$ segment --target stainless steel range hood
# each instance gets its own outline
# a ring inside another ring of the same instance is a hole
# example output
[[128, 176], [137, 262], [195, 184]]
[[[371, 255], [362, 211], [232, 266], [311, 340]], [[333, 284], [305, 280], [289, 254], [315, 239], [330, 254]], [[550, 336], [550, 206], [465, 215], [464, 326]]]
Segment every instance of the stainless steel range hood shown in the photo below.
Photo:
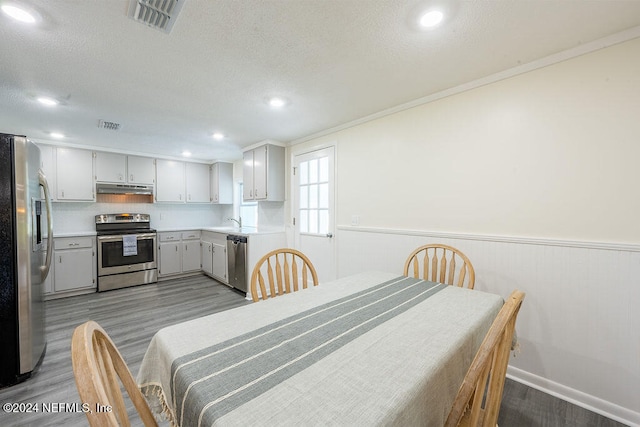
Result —
[[130, 195], [153, 195], [153, 186], [151, 185], [118, 184], [102, 183], [96, 183], [96, 190], [97, 194], [107, 194]]

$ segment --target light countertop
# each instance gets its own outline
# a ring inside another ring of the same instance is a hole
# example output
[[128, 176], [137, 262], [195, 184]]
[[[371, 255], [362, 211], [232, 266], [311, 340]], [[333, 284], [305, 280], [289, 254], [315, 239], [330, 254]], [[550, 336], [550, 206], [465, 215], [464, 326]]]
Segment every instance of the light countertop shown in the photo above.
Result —
[[242, 227], [242, 228], [226, 226], [220, 226], [218, 227], [197, 227], [157, 229], [158, 232], [165, 232], [188, 231], [198, 230], [228, 234], [242, 235], [249, 236], [247, 235], [267, 234], [284, 233], [284, 227]]
[[[165, 232], [198, 231], [196, 230], [229, 234], [242, 235], [246, 236], [250, 235], [269, 234], [284, 233], [284, 227], [242, 227], [242, 228], [226, 226], [221, 226], [219, 227], [183, 227], [159, 228], [155, 230], [160, 233]], [[94, 231], [66, 232], [58, 233], [54, 231], [54, 238], [96, 236], [96, 232]]]

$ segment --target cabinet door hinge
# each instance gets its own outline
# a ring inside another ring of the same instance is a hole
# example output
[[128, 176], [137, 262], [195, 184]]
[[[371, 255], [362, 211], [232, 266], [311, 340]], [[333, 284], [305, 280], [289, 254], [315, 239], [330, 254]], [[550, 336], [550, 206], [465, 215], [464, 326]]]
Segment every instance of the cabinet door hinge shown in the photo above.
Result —
[[297, 167], [293, 167], [293, 175], [295, 176], [296, 175], [296, 171]]
[[296, 219], [297, 218], [293, 217], [293, 224], [295, 227], [296, 223]]

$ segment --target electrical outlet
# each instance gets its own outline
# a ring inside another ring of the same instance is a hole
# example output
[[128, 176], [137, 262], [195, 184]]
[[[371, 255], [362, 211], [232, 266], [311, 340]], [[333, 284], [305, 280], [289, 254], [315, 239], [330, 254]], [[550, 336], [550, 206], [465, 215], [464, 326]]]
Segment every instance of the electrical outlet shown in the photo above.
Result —
[[360, 216], [358, 215], [352, 215], [351, 220], [351, 225], [354, 226], [358, 226], [360, 222]]

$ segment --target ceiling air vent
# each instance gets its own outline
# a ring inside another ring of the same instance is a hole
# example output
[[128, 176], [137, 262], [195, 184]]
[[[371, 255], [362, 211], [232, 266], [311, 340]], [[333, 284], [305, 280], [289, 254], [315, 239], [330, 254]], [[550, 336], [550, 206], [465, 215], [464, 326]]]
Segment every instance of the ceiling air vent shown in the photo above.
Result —
[[121, 125], [118, 123], [108, 121], [100, 120], [99, 123], [98, 127], [102, 129], [118, 131]]
[[166, 33], [170, 32], [172, 28], [185, 0], [130, 0], [130, 6], [128, 16], [137, 21], [151, 27], [162, 31]]

